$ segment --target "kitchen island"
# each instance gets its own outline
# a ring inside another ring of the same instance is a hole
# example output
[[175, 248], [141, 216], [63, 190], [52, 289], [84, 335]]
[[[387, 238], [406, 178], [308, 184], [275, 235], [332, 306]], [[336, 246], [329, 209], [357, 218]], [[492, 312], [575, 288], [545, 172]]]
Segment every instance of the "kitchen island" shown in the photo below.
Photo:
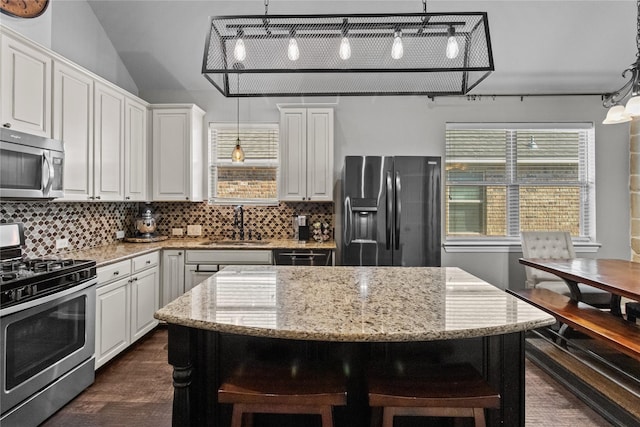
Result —
[[222, 380], [240, 359], [253, 356], [339, 358], [348, 369], [347, 389], [349, 402], [345, 408], [337, 408], [336, 425], [364, 426], [369, 424], [370, 411], [367, 405], [365, 369], [369, 363], [381, 360], [428, 360], [435, 363], [468, 362], [475, 366], [502, 395], [502, 407], [487, 413], [487, 425], [524, 426], [524, 331], [555, 323], [553, 317], [458, 268], [400, 267], [340, 267], [230, 266], [159, 310], [155, 316], [169, 324], [169, 362], [174, 368], [173, 425], [229, 425], [230, 408], [217, 403], [217, 390]]

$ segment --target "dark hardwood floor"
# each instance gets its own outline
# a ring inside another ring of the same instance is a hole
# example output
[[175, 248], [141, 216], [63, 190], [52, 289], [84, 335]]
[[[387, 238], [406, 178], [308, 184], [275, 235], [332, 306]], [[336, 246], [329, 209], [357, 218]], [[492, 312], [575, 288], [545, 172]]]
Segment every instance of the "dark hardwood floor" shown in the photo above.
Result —
[[[167, 361], [167, 328], [160, 326], [110, 363], [98, 370], [95, 383], [79, 396], [55, 414], [42, 425], [46, 427], [76, 427], [111, 426], [162, 427], [171, 425], [172, 379], [172, 370]], [[561, 427], [596, 427], [611, 425], [536, 366], [527, 361], [526, 370], [526, 427], [548, 426]]]

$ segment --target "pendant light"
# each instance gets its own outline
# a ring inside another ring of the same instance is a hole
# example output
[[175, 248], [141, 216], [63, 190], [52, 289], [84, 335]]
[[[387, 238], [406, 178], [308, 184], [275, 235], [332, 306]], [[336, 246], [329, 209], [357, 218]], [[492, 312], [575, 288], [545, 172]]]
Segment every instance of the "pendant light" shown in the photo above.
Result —
[[[425, 0], [422, 13], [268, 15], [269, 0], [264, 0], [265, 14], [249, 15], [211, 16], [201, 71], [206, 79], [225, 96], [266, 97], [352, 95], [426, 95], [441, 96], [466, 94], [484, 80], [494, 69], [487, 12], [473, 12], [427, 13]], [[236, 74], [242, 74], [243, 84], [242, 94], [238, 94], [233, 80]], [[241, 62], [247, 67], [239, 72], [231, 67], [234, 62]], [[403, 52], [405, 42], [409, 43], [407, 52]]]
[[[237, 97], [237, 135], [236, 144], [231, 154], [231, 158], [233, 163], [239, 163], [244, 162], [245, 158], [244, 152], [241, 146], [241, 143], [239, 135], [239, 97]], [[242, 64], [236, 63], [233, 68], [239, 70], [243, 68]], [[239, 83], [240, 73], [237, 76], [237, 90], [239, 94]]]
[[[631, 121], [634, 117], [640, 117], [640, 0], [637, 0], [636, 4], [637, 10], [637, 19], [636, 46], [637, 50], [636, 57], [636, 61], [627, 68], [621, 75], [626, 78], [628, 73], [631, 77], [622, 88], [606, 96], [603, 102], [604, 107], [609, 108], [603, 124], [614, 124], [627, 122]], [[620, 104], [626, 97], [630, 97], [624, 107]]]

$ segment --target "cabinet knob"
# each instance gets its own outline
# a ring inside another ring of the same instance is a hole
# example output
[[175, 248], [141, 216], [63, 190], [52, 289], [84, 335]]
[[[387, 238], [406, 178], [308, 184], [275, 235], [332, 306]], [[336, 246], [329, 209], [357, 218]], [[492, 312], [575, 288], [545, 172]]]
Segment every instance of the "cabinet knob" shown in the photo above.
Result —
[[189, 197], [184, 198], [187, 200], [189, 200]]
[[95, 199], [100, 200], [101, 198], [101, 196], [96, 196]]
[[11, 128], [11, 123], [5, 123], [4, 122], [3, 127], [7, 128]]
[[130, 196], [126, 196], [125, 199], [126, 200], [130, 200]]
[[178, 255], [181, 256], [182, 254], [182, 252], [178, 252]]

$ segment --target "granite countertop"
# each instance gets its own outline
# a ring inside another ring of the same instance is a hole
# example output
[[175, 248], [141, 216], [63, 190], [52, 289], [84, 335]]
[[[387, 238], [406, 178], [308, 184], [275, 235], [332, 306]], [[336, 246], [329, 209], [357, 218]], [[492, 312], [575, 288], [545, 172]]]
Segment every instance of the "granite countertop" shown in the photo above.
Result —
[[549, 325], [556, 321], [553, 317], [458, 268], [450, 267], [435, 268], [425, 267], [351, 267], [229, 266], [156, 312], [155, 317], [166, 322], [189, 327], [244, 335], [293, 339], [352, 342], [365, 341], [376, 342], [421, 341], [467, 338], [517, 332]]
[[133, 243], [121, 242], [109, 245], [78, 251], [55, 254], [62, 258], [67, 258], [95, 260], [98, 267], [104, 266], [140, 255], [159, 250], [166, 249], [201, 250], [235, 249], [242, 250], [255, 250], [262, 249], [266, 250], [279, 249], [322, 249], [335, 250], [336, 246], [333, 240], [321, 243], [310, 241], [302, 242], [292, 239], [274, 239], [259, 241], [218, 241], [214, 244], [208, 244], [211, 239], [203, 238], [185, 238], [181, 239], [170, 239], [157, 242], [143, 243]]

